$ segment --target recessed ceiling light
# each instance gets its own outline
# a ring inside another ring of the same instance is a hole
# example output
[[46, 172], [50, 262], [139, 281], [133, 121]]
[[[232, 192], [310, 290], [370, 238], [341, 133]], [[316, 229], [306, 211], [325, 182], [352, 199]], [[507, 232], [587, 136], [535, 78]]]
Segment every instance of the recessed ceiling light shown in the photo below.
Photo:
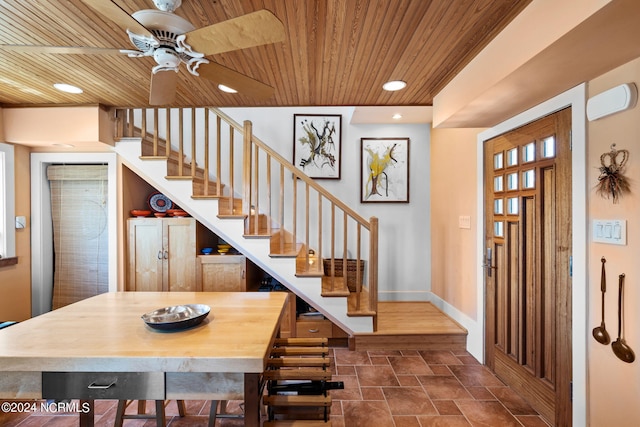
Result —
[[234, 89], [224, 85], [220, 84], [219, 83], [218, 88], [222, 91], [228, 93], [237, 93], [237, 90]]
[[402, 118], [402, 115], [398, 113], [395, 114], [391, 117], [396, 120], [398, 120]]
[[69, 93], [78, 94], [83, 93], [83, 90], [79, 88], [78, 87], [63, 83], [55, 83], [53, 86], [57, 89], [61, 91]]
[[383, 89], [389, 91], [395, 91], [403, 89], [407, 86], [406, 82], [399, 80], [395, 80], [393, 81], [389, 81], [384, 84], [383, 85]]

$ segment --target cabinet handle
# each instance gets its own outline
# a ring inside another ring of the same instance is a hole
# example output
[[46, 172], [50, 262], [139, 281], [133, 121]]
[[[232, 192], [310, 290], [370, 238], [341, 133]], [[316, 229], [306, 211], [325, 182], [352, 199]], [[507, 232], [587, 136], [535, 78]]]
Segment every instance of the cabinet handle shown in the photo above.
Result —
[[87, 386], [88, 389], [108, 389], [115, 385], [116, 383], [116, 381], [114, 381], [108, 384], [97, 384], [94, 382]]
[[168, 259], [168, 251], [166, 250], [165, 249], [163, 257], [164, 259]]
[[161, 250], [159, 251], [158, 252], [157, 258], [160, 260], [162, 259], [162, 252]]
[[319, 329], [309, 329], [308, 332], [313, 333], [318, 333], [319, 331]]
[[242, 273], [242, 279], [245, 279], [245, 274], [246, 272], [243, 268]]

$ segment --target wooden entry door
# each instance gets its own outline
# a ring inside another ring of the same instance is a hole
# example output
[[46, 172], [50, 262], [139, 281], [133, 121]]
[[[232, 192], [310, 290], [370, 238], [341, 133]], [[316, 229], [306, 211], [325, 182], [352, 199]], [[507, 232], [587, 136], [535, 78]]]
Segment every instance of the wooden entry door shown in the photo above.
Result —
[[570, 144], [571, 112], [568, 108], [485, 142], [485, 264], [486, 314], [485, 341], [486, 363], [502, 380], [521, 394], [552, 425], [571, 426], [571, 262], [572, 244], [571, 185], [571, 155]]

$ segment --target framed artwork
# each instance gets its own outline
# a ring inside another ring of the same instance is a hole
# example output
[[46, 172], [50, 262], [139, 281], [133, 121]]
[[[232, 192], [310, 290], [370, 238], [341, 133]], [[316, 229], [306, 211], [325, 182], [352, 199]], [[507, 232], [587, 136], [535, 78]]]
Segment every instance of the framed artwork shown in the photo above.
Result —
[[294, 114], [294, 137], [293, 164], [311, 178], [320, 179], [340, 179], [341, 163], [341, 115]]
[[409, 203], [409, 138], [361, 138], [361, 203]]

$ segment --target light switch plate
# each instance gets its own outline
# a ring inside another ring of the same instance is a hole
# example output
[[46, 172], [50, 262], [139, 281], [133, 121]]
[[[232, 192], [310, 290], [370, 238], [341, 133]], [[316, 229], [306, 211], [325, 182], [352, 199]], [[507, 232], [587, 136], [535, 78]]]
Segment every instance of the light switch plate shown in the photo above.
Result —
[[593, 242], [602, 243], [621, 245], [626, 245], [626, 220], [603, 220], [593, 219], [593, 227], [592, 238]]
[[459, 228], [464, 229], [470, 229], [471, 227], [470, 220], [470, 216], [466, 215], [467, 216], [462, 215], [464, 216], [459, 216]]
[[18, 229], [22, 229], [26, 228], [26, 217], [24, 216], [16, 216], [15, 219], [15, 228]]

